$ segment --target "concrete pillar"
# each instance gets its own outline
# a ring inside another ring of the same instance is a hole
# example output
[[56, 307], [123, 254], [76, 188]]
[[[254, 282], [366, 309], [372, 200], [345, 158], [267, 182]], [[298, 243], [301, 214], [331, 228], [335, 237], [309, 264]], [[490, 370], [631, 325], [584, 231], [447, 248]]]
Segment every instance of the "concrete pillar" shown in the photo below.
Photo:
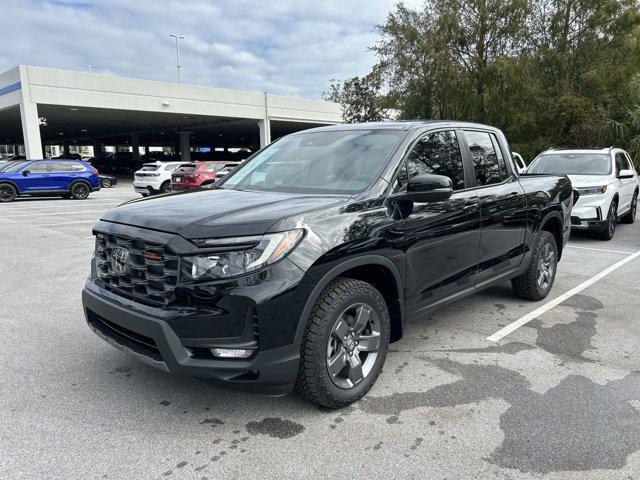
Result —
[[184, 162], [191, 162], [190, 149], [190, 135], [193, 133], [189, 131], [180, 131], [176, 133], [178, 133], [180, 142], [180, 148], [181, 160]]
[[20, 103], [20, 110], [25, 152], [27, 159], [40, 159], [44, 158], [41, 138], [37, 104], [23, 100]]
[[69, 144], [67, 140], [64, 140], [63, 143], [63, 156], [64, 158], [68, 158], [70, 154], [69, 148]]
[[267, 118], [263, 120], [258, 120], [258, 124], [260, 135], [260, 149], [271, 143], [271, 139], [270, 120]]
[[137, 134], [131, 134], [130, 138], [131, 138], [132, 153], [132, 157], [135, 162], [139, 159], [139, 135]]

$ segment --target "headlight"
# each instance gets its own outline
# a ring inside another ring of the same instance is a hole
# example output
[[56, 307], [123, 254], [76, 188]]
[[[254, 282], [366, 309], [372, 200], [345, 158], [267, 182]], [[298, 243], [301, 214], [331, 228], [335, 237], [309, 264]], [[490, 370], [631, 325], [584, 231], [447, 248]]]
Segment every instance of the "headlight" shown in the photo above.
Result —
[[297, 245], [305, 231], [301, 229], [267, 234], [260, 236], [212, 239], [198, 239], [192, 241], [197, 245], [204, 248], [215, 249], [215, 252], [196, 256], [186, 256], [181, 258], [181, 280], [189, 281], [212, 280], [242, 275], [254, 271], [271, 264], [283, 258]]
[[607, 191], [607, 187], [606, 185], [604, 186], [595, 187], [583, 188], [579, 188], [577, 189], [580, 195], [591, 195], [602, 194], [606, 192]]

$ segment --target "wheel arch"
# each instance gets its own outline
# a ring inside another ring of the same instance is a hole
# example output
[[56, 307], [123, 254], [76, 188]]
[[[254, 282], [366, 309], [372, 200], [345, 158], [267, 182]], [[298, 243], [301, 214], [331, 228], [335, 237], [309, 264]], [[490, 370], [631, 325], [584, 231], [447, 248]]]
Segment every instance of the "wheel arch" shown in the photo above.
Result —
[[540, 223], [538, 233], [542, 231], [549, 231], [554, 237], [558, 251], [558, 260], [560, 260], [562, 256], [563, 246], [563, 218], [560, 212], [554, 210], [547, 214]]
[[75, 179], [70, 183], [69, 188], [69, 193], [75, 185], [79, 183], [83, 183], [87, 185], [91, 190], [92, 188], [92, 187], [89, 181], [85, 179], [81, 178], [77, 178], [79, 179]]
[[10, 180], [6, 180], [2, 179], [4, 180], [0, 180], [0, 184], [6, 184], [11, 185], [16, 191], [16, 193], [19, 197], [20, 191], [20, 190], [17, 184], [14, 182]]
[[326, 286], [332, 281], [340, 277], [352, 278], [364, 281], [372, 285], [380, 292], [388, 306], [391, 324], [391, 342], [399, 340], [404, 335], [405, 309], [404, 304], [403, 281], [397, 266], [388, 258], [377, 255], [365, 255], [344, 261], [326, 272], [316, 284], [308, 298], [301, 314], [295, 337], [296, 344], [300, 345], [314, 304]]

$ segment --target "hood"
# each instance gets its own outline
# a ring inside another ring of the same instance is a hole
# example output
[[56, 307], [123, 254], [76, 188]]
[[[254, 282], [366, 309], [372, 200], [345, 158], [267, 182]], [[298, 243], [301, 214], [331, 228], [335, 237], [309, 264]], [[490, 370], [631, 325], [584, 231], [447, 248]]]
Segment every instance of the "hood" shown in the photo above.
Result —
[[570, 174], [566, 176], [570, 179], [573, 188], [581, 188], [602, 186], [607, 185], [611, 183], [610, 176], [606, 175], [578, 175]]
[[105, 213], [101, 220], [178, 234], [185, 238], [197, 238], [259, 235], [264, 233], [277, 221], [287, 217], [330, 206], [345, 203], [348, 197], [344, 196], [326, 196], [268, 192], [253, 192], [219, 189], [166, 195], [131, 201]]

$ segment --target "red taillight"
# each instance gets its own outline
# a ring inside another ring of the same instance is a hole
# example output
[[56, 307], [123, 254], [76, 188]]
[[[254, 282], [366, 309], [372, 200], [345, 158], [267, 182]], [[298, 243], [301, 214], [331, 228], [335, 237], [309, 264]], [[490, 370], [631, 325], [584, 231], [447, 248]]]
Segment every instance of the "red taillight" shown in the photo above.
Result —
[[97, 175], [99, 174], [98, 170], [94, 168], [93, 168], [91, 172], [92, 174]]

